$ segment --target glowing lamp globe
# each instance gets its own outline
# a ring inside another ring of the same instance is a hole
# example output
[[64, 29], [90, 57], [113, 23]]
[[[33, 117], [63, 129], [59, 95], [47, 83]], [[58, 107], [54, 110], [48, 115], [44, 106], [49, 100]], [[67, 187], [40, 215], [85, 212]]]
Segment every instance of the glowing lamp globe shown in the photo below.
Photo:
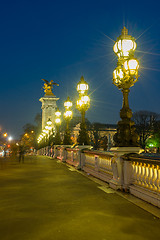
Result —
[[55, 121], [56, 124], [60, 124], [61, 121], [60, 118], [56, 118]]
[[49, 132], [49, 130], [45, 129], [44, 128], [44, 133], [48, 134]]
[[124, 27], [122, 30], [122, 34], [118, 37], [116, 42], [115, 43], [113, 47], [113, 50], [118, 57], [120, 58], [122, 57], [127, 58], [130, 54], [131, 53], [134, 51], [135, 51], [136, 47], [136, 43], [133, 37], [129, 35], [128, 34], [128, 30]]
[[69, 110], [65, 112], [64, 115], [65, 118], [70, 118], [72, 116], [72, 112], [73, 111]]
[[83, 96], [82, 95], [81, 100], [83, 103], [84, 104], [89, 104], [90, 102], [90, 98], [87, 96]]
[[77, 86], [77, 90], [80, 94], [84, 94], [87, 90], [88, 92], [89, 87], [86, 81], [85, 81], [83, 76], [82, 76]]
[[123, 78], [124, 76], [124, 74], [121, 68], [122, 67], [117, 67], [113, 72], [113, 80], [115, 84], [119, 84]]
[[124, 67], [127, 73], [128, 73], [133, 76], [133, 75], [137, 75], [138, 74], [139, 64], [137, 60], [138, 59], [129, 59], [131, 60], [126, 60], [124, 63]]
[[77, 101], [77, 106], [80, 107], [81, 107], [83, 103], [81, 99], [80, 99], [78, 100]]
[[61, 115], [61, 113], [57, 107], [57, 112], [56, 110], [55, 114], [58, 119]]
[[52, 127], [47, 125], [46, 127], [45, 125], [45, 129], [50, 131], [52, 128]]
[[67, 99], [64, 103], [64, 107], [67, 109], [70, 109], [68, 108], [72, 107], [72, 103], [69, 97], [67, 97]]
[[81, 109], [85, 109], [85, 111], [87, 111], [90, 105], [90, 98], [86, 95], [87, 96], [83, 96], [78, 100], [77, 101], [77, 108], [83, 110]]
[[48, 118], [47, 125], [51, 126], [49, 125], [52, 125], [52, 121], [49, 119]]

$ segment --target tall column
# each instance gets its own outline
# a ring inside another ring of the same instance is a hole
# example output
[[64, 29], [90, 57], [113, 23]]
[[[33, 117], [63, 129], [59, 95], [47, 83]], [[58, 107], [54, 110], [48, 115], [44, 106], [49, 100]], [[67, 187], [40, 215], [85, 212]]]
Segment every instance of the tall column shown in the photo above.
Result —
[[58, 98], [56, 98], [55, 95], [46, 95], [38, 100], [41, 102], [42, 102], [42, 108], [41, 106], [42, 112], [42, 129], [44, 129], [44, 128], [47, 124], [48, 119], [50, 119], [52, 122], [52, 128], [55, 129], [55, 112], [57, 108], [57, 106], [56, 101], [60, 99]]

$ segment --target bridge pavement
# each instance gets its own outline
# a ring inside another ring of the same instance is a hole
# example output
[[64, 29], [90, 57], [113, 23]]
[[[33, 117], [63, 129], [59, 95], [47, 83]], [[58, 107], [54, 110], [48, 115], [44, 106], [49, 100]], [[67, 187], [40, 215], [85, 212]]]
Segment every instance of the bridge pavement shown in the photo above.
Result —
[[159, 239], [160, 233], [160, 219], [148, 212], [132, 203], [112, 190], [95, 182], [62, 163], [48, 157], [38, 156], [27, 156], [24, 163], [19, 164], [17, 159], [0, 160], [0, 239], [7, 240], [120, 240], [143, 240]]

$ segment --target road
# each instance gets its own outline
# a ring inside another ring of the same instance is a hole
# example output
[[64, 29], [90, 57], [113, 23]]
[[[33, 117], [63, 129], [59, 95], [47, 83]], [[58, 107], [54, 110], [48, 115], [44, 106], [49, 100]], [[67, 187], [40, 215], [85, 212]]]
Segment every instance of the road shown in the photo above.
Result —
[[64, 164], [54, 159], [43, 156], [26, 156], [24, 163], [19, 163], [17, 159], [0, 160], [0, 239], [5, 240], [120, 240], [143, 240], [159, 239], [160, 233], [160, 219], [148, 212], [132, 203], [112, 190], [106, 187], [106, 192], [102, 191], [101, 186], [87, 177]]

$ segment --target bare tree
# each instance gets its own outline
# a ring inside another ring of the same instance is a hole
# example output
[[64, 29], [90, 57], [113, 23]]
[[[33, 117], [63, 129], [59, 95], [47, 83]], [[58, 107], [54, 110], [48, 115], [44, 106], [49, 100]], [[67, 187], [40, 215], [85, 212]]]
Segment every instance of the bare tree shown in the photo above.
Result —
[[153, 134], [157, 125], [158, 124], [156, 124], [159, 118], [159, 114], [155, 113], [156, 112], [144, 111], [138, 111], [134, 113], [132, 118], [135, 123], [136, 127], [136, 130], [139, 136], [139, 143], [142, 148], [145, 148], [147, 138]]

